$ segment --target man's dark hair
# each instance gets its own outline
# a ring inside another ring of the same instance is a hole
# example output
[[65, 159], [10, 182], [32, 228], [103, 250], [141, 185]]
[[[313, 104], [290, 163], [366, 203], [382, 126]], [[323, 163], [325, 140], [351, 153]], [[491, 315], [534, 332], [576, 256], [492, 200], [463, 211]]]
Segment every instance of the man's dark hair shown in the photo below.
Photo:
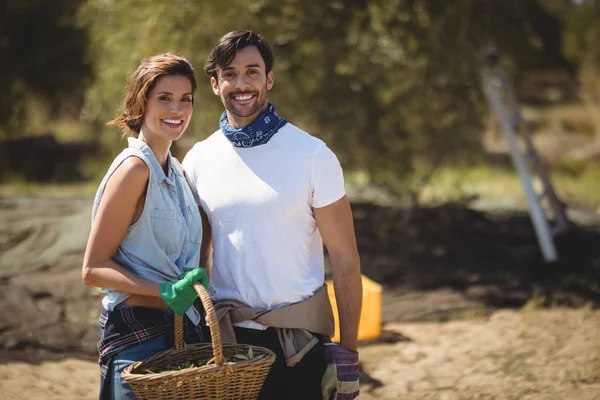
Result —
[[272, 70], [274, 62], [274, 56], [270, 44], [260, 34], [251, 30], [236, 30], [226, 34], [220, 39], [212, 50], [205, 63], [204, 70], [207, 75], [217, 78], [217, 69], [226, 67], [232, 62], [239, 51], [249, 46], [256, 46], [264, 61], [267, 75]]

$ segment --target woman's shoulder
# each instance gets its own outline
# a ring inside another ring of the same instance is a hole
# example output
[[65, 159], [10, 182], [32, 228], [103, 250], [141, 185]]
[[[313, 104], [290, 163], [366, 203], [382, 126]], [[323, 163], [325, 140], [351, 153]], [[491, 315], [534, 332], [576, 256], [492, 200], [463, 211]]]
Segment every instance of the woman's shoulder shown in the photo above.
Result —
[[145, 178], [146, 180], [148, 177], [150, 172], [147, 164], [144, 160], [139, 157], [133, 155], [126, 158], [119, 167], [123, 172], [125, 174], [133, 179]]
[[150, 171], [149, 167], [143, 159], [132, 155], [132, 156], [126, 158], [118, 165], [110, 178], [113, 187], [127, 187], [134, 188], [139, 186], [145, 188], [150, 176]]

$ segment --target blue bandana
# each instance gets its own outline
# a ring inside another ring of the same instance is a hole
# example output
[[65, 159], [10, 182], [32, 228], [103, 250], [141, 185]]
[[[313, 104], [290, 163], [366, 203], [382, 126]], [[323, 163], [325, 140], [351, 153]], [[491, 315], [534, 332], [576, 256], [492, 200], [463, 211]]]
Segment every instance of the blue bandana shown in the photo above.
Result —
[[227, 113], [225, 110], [220, 119], [220, 126], [223, 133], [235, 147], [248, 148], [261, 145], [267, 143], [274, 134], [288, 122], [276, 113], [275, 107], [269, 102], [267, 109], [262, 113], [250, 124], [240, 129], [235, 129], [230, 126], [227, 117]]

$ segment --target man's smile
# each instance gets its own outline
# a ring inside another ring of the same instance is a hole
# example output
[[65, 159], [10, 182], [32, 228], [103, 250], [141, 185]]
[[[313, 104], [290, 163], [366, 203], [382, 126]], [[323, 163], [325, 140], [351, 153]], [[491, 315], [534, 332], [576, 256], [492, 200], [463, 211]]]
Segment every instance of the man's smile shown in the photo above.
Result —
[[253, 99], [256, 95], [257, 94], [249, 93], [245, 93], [241, 94], [237, 94], [231, 95], [231, 98], [237, 103], [246, 103]]

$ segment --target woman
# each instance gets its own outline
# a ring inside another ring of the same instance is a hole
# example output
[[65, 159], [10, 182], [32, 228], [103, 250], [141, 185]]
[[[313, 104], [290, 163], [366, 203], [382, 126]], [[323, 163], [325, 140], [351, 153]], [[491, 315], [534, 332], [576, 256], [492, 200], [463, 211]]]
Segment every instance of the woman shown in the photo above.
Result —
[[120, 376], [126, 366], [173, 346], [172, 332], [174, 312], [185, 316], [186, 344], [202, 341], [201, 323], [203, 311], [191, 283], [199, 281], [208, 286], [207, 272], [199, 267], [202, 227], [198, 208], [177, 161], [173, 159], [169, 151], [172, 141], [179, 139], [187, 127], [192, 115], [196, 83], [192, 65], [184, 58], [171, 52], [145, 59], [133, 74], [124, 98], [121, 115], [107, 124], [121, 129], [128, 138], [128, 146], [113, 162], [101, 183], [94, 201], [91, 230], [82, 267], [82, 278], [86, 285], [104, 288], [100, 321], [101, 333], [99, 345], [101, 372], [100, 399], [136, 399], [131, 388]]

